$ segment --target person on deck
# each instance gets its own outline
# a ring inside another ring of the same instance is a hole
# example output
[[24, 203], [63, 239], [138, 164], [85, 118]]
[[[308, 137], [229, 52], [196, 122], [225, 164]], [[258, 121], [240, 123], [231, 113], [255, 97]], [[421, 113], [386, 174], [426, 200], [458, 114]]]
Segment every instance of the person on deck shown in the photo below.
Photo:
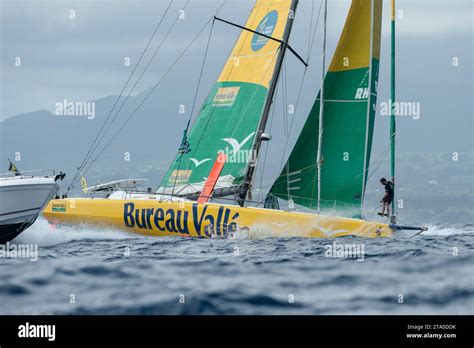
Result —
[[[384, 216], [389, 216], [390, 214], [390, 206], [392, 202], [394, 194], [393, 182], [389, 181], [388, 181], [384, 178], [380, 178], [380, 183], [384, 186], [385, 190], [385, 193], [381, 201], [382, 205], [382, 211], [377, 215]], [[386, 215], [385, 211], [387, 211]]]

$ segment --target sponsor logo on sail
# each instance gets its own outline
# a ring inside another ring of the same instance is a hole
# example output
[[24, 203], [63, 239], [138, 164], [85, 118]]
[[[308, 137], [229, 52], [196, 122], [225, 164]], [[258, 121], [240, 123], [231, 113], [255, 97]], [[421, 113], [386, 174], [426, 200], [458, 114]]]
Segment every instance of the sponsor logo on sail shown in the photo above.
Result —
[[362, 88], [357, 88], [356, 92], [355, 97], [356, 100], [367, 99], [369, 94], [369, 89], [366, 87]]
[[[266, 15], [261, 21], [256, 30], [257, 32], [271, 37], [275, 29], [278, 19], [278, 13], [275, 9]], [[251, 43], [251, 47], [254, 52], [261, 50], [265, 46], [269, 39], [266, 37], [256, 34], [254, 34]]]
[[191, 175], [192, 171], [190, 170], [173, 170], [173, 171], [170, 176], [169, 183], [175, 184], [174, 183], [178, 184], [182, 184], [187, 183]]
[[202, 164], [208, 161], [210, 161], [210, 158], [206, 158], [200, 161], [194, 158], [190, 158], [188, 159], [194, 163], [196, 168], [200, 166]]
[[233, 138], [223, 138], [222, 140], [227, 142], [228, 143], [232, 146], [233, 153], [235, 154], [240, 151], [243, 146], [250, 140], [255, 133], [256, 132], [252, 132], [240, 142], [237, 139]]
[[217, 107], [228, 107], [233, 105], [236, 99], [240, 89], [240, 87], [222, 87], [220, 88], [219, 88], [213, 100], [213, 102], [212, 106]]
[[224, 149], [218, 151], [218, 155], [222, 154], [226, 154], [226, 163], [247, 163], [257, 158], [253, 150], [241, 150], [249, 140], [253, 139], [255, 132], [253, 132], [248, 135], [240, 142], [235, 138], [223, 138], [222, 140], [228, 143], [231, 148], [227, 147]]

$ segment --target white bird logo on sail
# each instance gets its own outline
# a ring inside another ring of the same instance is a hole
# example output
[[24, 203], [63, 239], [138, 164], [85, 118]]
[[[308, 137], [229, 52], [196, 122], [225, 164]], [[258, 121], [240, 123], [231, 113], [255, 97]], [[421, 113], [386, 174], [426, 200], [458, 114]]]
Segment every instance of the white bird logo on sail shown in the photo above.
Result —
[[231, 145], [233, 149], [233, 154], [235, 154], [240, 151], [243, 146], [250, 140], [255, 133], [256, 132], [253, 132], [250, 134], [239, 143], [235, 138], [224, 138], [222, 139]]
[[198, 159], [193, 158], [189, 158], [189, 160], [190, 160], [194, 163], [196, 167], [198, 167], [202, 164], [208, 161], [210, 161], [210, 158], [206, 158], [200, 161], [196, 160]]

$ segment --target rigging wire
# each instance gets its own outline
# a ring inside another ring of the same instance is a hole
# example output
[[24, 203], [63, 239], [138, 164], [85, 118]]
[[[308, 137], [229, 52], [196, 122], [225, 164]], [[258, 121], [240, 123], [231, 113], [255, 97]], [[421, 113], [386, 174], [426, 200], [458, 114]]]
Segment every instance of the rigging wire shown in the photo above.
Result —
[[[262, 182], [267, 180], [273, 182], [273, 184], [262, 185], [254, 188], [261, 189], [270, 187], [274, 185], [278, 185], [282, 183], [286, 178], [287, 174], [281, 174], [281, 175], [269, 177], [262, 179]], [[389, 147], [388, 145], [383, 152], [374, 160], [374, 162], [379, 161], [376, 167], [368, 177], [369, 180], [375, 173], [381, 164], [387, 156]], [[316, 164], [312, 164], [312, 165], [302, 168], [300, 174], [295, 177], [300, 177], [306, 174], [307, 171], [309, 171], [317, 166]], [[308, 197], [296, 196], [292, 196], [299, 198], [306, 198]], [[326, 202], [334, 202], [329, 200], [320, 200]], [[352, 203], [346, 202], [341, 202], [339, 203], [350, 204]], [[360, 177], [362, 174], [361, 172], [356, 178]]]
[[[248, 97], [249, 103], [248, 102], [246, 108], [241, 114], [241, 116], [237, 124], [232, 131], [231, 136], [234, 136], [235, 132], [239, 129], [239, 125], [242, 121], [257, 94], [257, 90], [255, 90], [252, 95]], [[245, 40], [241, 40], [242, 42], [238, 48], [237, 44], [239, 40], [240, 40], [241, 36], [239, 36], [235, 45], [234, 46], [233, 55], [229, 58], [239, 58], [245, 43]], [[204, 136], [205, 132], [201, 132], [196, 144], [193, 145], [194, 151], [199, 147]], [[215, 112], [215, 109], [212, 109], [208, 117], [207, 118], [205, 126], [204, 124], [204, 129], [208, 129], [207, 128]], [[234, 63], [229, 70], [228, 68], [227, 76], [224, 80], [228, 79], [228, 78], [232, 73], [236, 65]], [[276, 56], [277, 51], [275, 51], [275, 55], [273, 56], [269, 66], [271, 66]], [[260, 80], [260, 85], [267, 76], [265, 73]], [[257, 5], [255, 4], [252, 11], [254, 11]], [[220, 8], [216, 11], [216, 15], [220, 9]], [[178, 166], [182, 165], [178, 162]], [[224, 2], [221, 7], [226, 3]], [[226, 62], [224, 66], [228, 63]]]
[[[320, 15], [322, 7], [323, 1], [321, 1], [314, 29], [311, 35], [311, 27], [309, 31], [310, 33], [308, 40], [312, 43], [308, 44], [309, 49], [307, 53], [307, 61], [309, 65], [311, 59], [311, 55], [314, 44], [315, 39], [318, 25], [320, 19]], [[295, 114], [298, 107], [302, 92], [306, 76], [307, 71], [307, 67], [305, 67], [300, 85], [296, 102], [295, 107]], [[285, 146], [280, 165], [282, 167], [288, 145], [289, 139], [289, 135], [286, 140]], [[288, 135], [290, 134], [292, 129], [295, 117], [293, 117], [290, 126]], [[313, 0], [313, 5], [315, 1]]]
[[[290, 125], [286, 139], [285, 144], [280, 163], [280, 167], [283, 167], [283, 164], [286, 152], [288, 148], [290, 136], [293, 127], [294, 121], [299, 104], [302, 93], [303, 87], [306, 80], [307, 67], [305, 67], [302, 77], [297, 97], [293, 116], [291, 120]], [[323, 1], [320, 2], [317, 18], [313, 31], [312, 26], [314, 15], [314, 0], [313, 0], [312, 7], [311, 19], [308, 38], [308, 45], [307, 60], [308, 64], [310, 63], [311, 55], [314, 44], [315, 39], [321, 12]], [[289, 164], [290, 159], [289, 157], [285, 165], [286, 169], [286, 174], [284, 175], [287, 181], [287, 188], [288, 200], [291, 199], [289, 187], [289, 180], [290, 162]]]
[[179, 56], [165, 73], [160, 79], [149, 91], [126, 120], [122, 123], [121, 127], [117, 130], [109, 141], [105, 145], [102, 149], [100, 153], [92, 160], [88, 166], [85, 171], [89, 170], [90, 168], [97, 160], [107, 148], [115, 138], [122, 130], [150, 96], [173, 69], [176, 65], [181, 59], [195, 41], [209, 24], [212, 19], [211, 17], [186, 47]]
[[[307, 55], [308, 55], [311, 49], [311, 45], [312, 33], [313, 24], [315, 5], [315, 0], [313, 0], [312, 3], [311, 11], [311, 15], [310, 24], [308, 32], [308, 42]], [[307, 57], [307, 61], [308, 59], [310, 57]]]
[[[166, 34], [156, 49], [146, 65], [142, 71], [140, 75], [119, 108], [116, 113], [103, 135], [99, 142], [97, 143], [88, 159], [92, 158], [92, 154], [94, 153], [105, 138], [105, 133], [109, 130], [113, 123], [117, 118], [120, 112], [138, 84], [151, 64], [167, 38], [176, 24], [179, 18], [179, 15], [177, 15], [174, 21]], [[84, 174], [90, 167], [89, 163], [85, 162], [83, 166], [89, 165], [86, 170], [83, 171]], [[187, 1], [182, 9], [186, 8], [190, 0]]]
[[[312, 39], [310, 38], [309, 38], [311, 41], [310, 47], [309, 45], [308, 60], [309, 60], [314, 45], [317, 32], [317, 30], [320, 18], [321, 10], [322, 10], [323, 0], [320, 1], [320, 6], [318, 11], [317, 20], [314, 27], [313, 33], [309, 32], [309, 36], [311, 37], [312, 35]], [[314, 0], [313, 0], [313, 4], [314, 2]]]
[[[167, 37], [171, 30], [167, 34], [160, 44], [138, 79], [116, 113], [114, 117], [107, 128], [105, 126], [113, 111], [123, 94], [123, 93], [140, 63], [147, 49], [158, 29], [161, 22], [160, 22], [147, 45], [141, 55], [130, 76], [108, 115], [87, 155], [91, 152], [89, 159], [92, 158], [92, 155], [99, 146], [108, 130], [121, 110], [127, 99], [131, 94], [139, 81], [142, 77], [156, 55], [161, 46]], [[86, 170], [87, 171], [119, 133], [138, 109], [151, 94], [157, 86], [168, 74], [174, 67], [184, 54], [194, 42], [197, 37], [199, 36], [209, 23], [208, 21], [175, 62], [153, 88], [151, 92], [145, 96], [145, 97], [139, 105], [122, 126], [114, 135], [95, 159], [91, 162], [85, 161], [84, 166], [89, 165]], [[187, 129], [193, 116], [202, 77], [212, 33], [213, 32], [214, 20], [212, 20], [212, 25], [210, 31], [208, 40], [202, 65], [191, 110], [190, 117], [187, 124]], [[318, 16], [318, 20], [316, 23], [313, 33], [313, 35], [310, 30], [309, 38], [312, 36], [312, 41], [308, 43], [308, 62], [310, 57], [311, 52], [316, 34], [321, 9], [320, 5]], [[288, 140], [293, 124], [294, 118], [292, 118], [289, 129], [288, 126], [288, 119], [285, 117], [285, 132], [287, 136], [287, 141], [285, 145], [285, 149], [283, 156], [286, 151], [286, 144], [288, 144]], [[300, 86], [296, 104], [295, 111], [299, 103], [303, 85], [304, 85], [307, 68], [305, 68]], [[285, 60], [284, 73], [284, 77], [285, 85], [281, 87], [283, 91], [284, 101], [287, 97], [286, 72], [286, 62]], [[95, 144], [104, 128], [106, 129], [100, 141]], [[369, 177], [370, 178], [380, 166], [381, 162], [380, 162]], [[284, 114], [287, 117], [286, 112], [285, 103], [283, 100]], [[265, 151], [264, 164], [267, 156], [267, 151]], [[313, 21], [313, 14], [311, 17], [311, 24]], [[263, 185], [263, 171], [261, 176]], [[262, 185], [259, 187], [266, 187], [271, 185], [266, 186]], [[169, 7], [173, 1], [171, 0]], [[221, 7], [225, 4], [225, 0]], [[387, 157], [385, 153], [384, 158]], [[190, 2], [188, 1], [185, 6]], [[313, 2], [313, 8], [314, 6], [314, 0]], [[92, 146], [96, 146], [93, 149]]]
[[[383, 162], [387, 156], [389, 152], [390, 148], [390, 143], [381, 154], [375, 161], [379, 161], [379, 162], [373, 170], [371, 174], [367, 177], [367, 180], [369, 180], [375, 173]], [[369, 170], [371, 164], [369, 162]], [[363, 175], [363, 173], [362, 172], [359, 176]]]
[[[202, 63], [198, 80], [194, 96], [192, 107], [188, 121], [184, 133], [183, 141], [187, 141], [185, 138], [188, 130], [189, 130], [190, 123], [192, 119], [195, 107], [200, 86], [206, 62], [212, 35], [215, 21], [215, 17], [212, 22], [205, 50], [204, 57]], [[181, 162], [182, 158], [185, 152], [180, 152], [178, 166], [176, 172], [175, 180], [174, 181], [171, 195], [173, 195], [175, 189]]]
[[[249, 101], [245, 109], [241, 112], [241, 116], [234, 128], [230, 136], [233, 137], [238, 129], [240, 124], [243, 120], [249, 109], [253, 101], [257, 94], [257, 89], [255, 89], [252, 95], [246, 99], [250, 100]], [[206, 123], [203, 128], [206, 130], [215, 113], [215, 109], [213, 109], [207, 118]], [[195, 146], [194, 145], [195, 149], [199, 147], [205, 132], [202, 132]], [[261, 78], [258, 84], [262, 84], [267, 76], [265, 73]], [[277, 51], [276, 50], [274, 55], [271, 60], [269, 66], [271, 66], [275, 60]], [[227, 75], [227, 79], [230, 76], [235, 66], [233, 64], [230, 70]], [[239, 57], [245, 40], [243, 40], [242, 46], [238, 49], [238, 53], [237, 57]]]
[[[161, 83], [168, 75], [182, 58], [196, 40], [202, 33], [209, 24], [213, 19], [212, 16], [202, 27], [189, 43], [184, 49], [158, 81], [148, 92], [134, 110], [129, 116], [122, 124], [119, 129], [115, 132], [108, 142], [102, 147], [102, 149], [93, 160], [89, 161], [83, 173], [87, 172], [98, 159], [104, 152], [116, 137], [128, 123], [145, 102]], [[226, 0], [219, 6], [218, 11], [223, 7], [226, 2]]]
[[[173, 29], [180, 17], [179, 15], [178, 15], [161, 41], [148, 61], [148, 62], [142, 71], [140, 75], [130, 90], [128, 94], [123, 101], [120, 107], [117, 111], [108, 128], [106, 131], [109, 129], [112, 124], [117, 118], [120, 112], [123, 108], [127, 101], [146, 72], [158, 53], [161, 48]], [[105, 133], [94, 149], [95, 150], [105, 138]], [[191, 0], [187, 0], [185, 4], [182, 9], [183, 10], [186, 8], [190, 1]]]
[[[308, 46], [309, 51], [307, 60], [309, 63], [310, 57], [310, 53], [312, 50], [316, 35], [321, 11], [322, 7], [324, 1], [321, 1], [318, 12], [317, 21], [313, 31], [311, 32], [311, 26], [310, 28], [310, 32], [309, 36], [312, 37], [311, 42]], [[390, 144], [382, 153], [376, 161], [381, 158], [380, 162], [376, 165], [372, 172], [367, 179], [370, 179], [376, 172], [387, 155], [389, 148]], [[275, 185], [282, 182], [277, 182], [279, 177], [285, 176], [287, 181], [287, 185], [288, 201], [290, 198], [290, 193], [288, 189], [289, 173], [289, 163], [290, 159], [288, 158], [286, 165], [287, 169], [286, 171], [286, 175], [279, 175], [274, 184]], [[285, 145], [285, 149], [282, 155], [281, 166], [284, 160], [288, 142], [289, 138], [288, 137]], [[304, 81], [304, 75], [301, 83], [300, 92], [303, 85]], [[292, 129], [293, 123], [292, 121], [290, 124], [290, 130]], [[314, 0], [313, 1], [313, 4], [312, 11], [314, 7]], [[369, 167], [372, 167], [372, 164], [369, 164]], [[301, 172], [298, 176], [302, 176]], [[358, 178], [362, 173], [357, 176]], [[312, 15], [311, 19], [314, 17]], [[306, 74], [306, 68], [305, 71]]]
[[66, 195], [73, 186], [80, 174], [80, 169], [84, 166], [90, 155], [93, 147], [96, 143], [99, 138], [109, 119], [119, 101], [143, 58], [148, 48], [153, 40], [169, 10], [174, 1], [175, 0], [171, 0], [168, 5], [164, 13], [157, 24], [152, 34], [145, 47], [142, 51], [138, 60], [129, 76], [120, 93], [117, 97], [114, 103], [100, 129], [88, 151], [83, 159], [68, 188], [67, 187]]
[[[289, 128], [288, 125], [288, 118], [287, 109], [285, 106], [287, 103], [287, 84], [285, 74], [286, 76], [286, 58], [285, 61], [284, 70], [282, 74], [282, 79], [285, 79], [285, 84], [282, 88], [283, 98], [283, 106], [284, 110], [283, 111], [284, 117], [283, 122], [286, 139], [285, 145], [280, 164], [280, 168], [283, 164], [283, 163], [288, 145], [289, 139], [295, 116], [296, 111], [299, 104], [300, 99], [303, 87], [308, 66], [305, 66], [300, 85], [294, 110], [292, 119]], [[314, 4], [315, 0], [313, 0], [312, 5], [311, 15], [311, 19], [308, 38], [308, 46], [307, 57], [306, 61], [309, 63], [310, 57], [318, 23], [321, 9], [322, 1], [320, 4], [317, 20], [313, 35], [312, 32], [312, 26], [314, 15]], [[288, 178], [289, 174], [288, 175], [289, 168], [288, 161], [286, 167], [287, 172], [286, 175], [281, 175], [277, 176], [275, 180], [277, 180], [281, 176]], [[264, 170], [262, 170], [261, 175], [261, 183], [263, 183]], [[264, 160], [264, 164], [265, 166], [267, 155], [267, 151], [265, 151]], [[271, 120], [272, 118], [273, 120], [275, 108], [273, 108]], [[290, 199], [289, 194], [289, 189], [288, 192], [288, 199]], [[287, 179], [287, 189], [289, 184]], [[276, 183], [272, 184], [266, 186], [272, 186]], [[260, 196], [260, 190], [259, 192], [259, 198]], [[261, 188], [265, 186], [260, 186]]]
[[[231, 137], [233, 137], [236, 131], [239, 127], [240, 123], [244, 117], [253, 101], [257, 94], [257, 90], [255, 90], [250, 98], [245, 110], [241, 113], [242, 115], [237, 124], [234, 128], [233, 132], [231, 133]], [[237, 52], [230, 58], [234, 58], [240, 59], [242, 50], [243, 50], [246, 40], [242, 40], [240, 47], [237, 47], [238, 42], [243, 34], [240, 34], [237, 39], [233, 49], [232, 53]], [[221, 80], [227, 81], [234, 71], [235, 67], [239, 64], [233, 64], [227, 73], [226, 77]], [[204, 124], [204, 129], [208, 129], [207, 128], [215, 113], [215, 109], [212, 109], [208, 117], [205, 126]], [[204, 135], [204, 132], [202, 132], [196, 145], [195, 148], [198, 148]], [[263, 75], [258, 84], [262, 84], [263, 81], [267, 75]], [[251, 25], [252, 27], [257, 20], [255, 16]], [[272, 66], [276, 53], [275, 51], [275, 55], [272, 59], [269, 65]], [[257, 8], [257, 2], [253, 7], [252, 12]], [[224, 68], [227, 63], [227, 60], [224, 64]], [[272, 6], [271, 2], [268, 6]], [[223, 69], [220, 70], [223, 71]]]

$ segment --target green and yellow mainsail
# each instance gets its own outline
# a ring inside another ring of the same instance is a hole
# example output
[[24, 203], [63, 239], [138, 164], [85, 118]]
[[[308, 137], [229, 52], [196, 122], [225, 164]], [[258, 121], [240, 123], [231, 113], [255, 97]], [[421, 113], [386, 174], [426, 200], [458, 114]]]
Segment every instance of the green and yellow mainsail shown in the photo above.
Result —
[[[355, 217], [359, 215], [365, 190], [370, 159], [376, 102], [379, 68], [382, 4], [382, 0], [353, 0], [349, 12], [345, 25], [330, 66], [324, 78], [323, 118], [322, 157], [320, 184], [320, 203], [321, 211], [338, 215]], [[320, 93], [317, 98], [293, 149], [281, 173], [270, 190], [271, 194], [309, 208], [316, 209], [318, 196], [317, 163]]]
[[[182, 195], [200, 192], [219, 152], [227, 153], [227, 160], [217, 184], [216, 188], [235, 186], [240, 184], [245, 174], [248, 162], [252, 159], [251, 150], [272, 80], [281, 43], [243, 29], [218, 79], [204, 103], [187, 137], [190, 152], [178, 154], [164, 177], [158, 190], [159, 193]], [[279, 40], [282, 39], [288, 22], [291, 0], [257, 0], [245, 27]]]

